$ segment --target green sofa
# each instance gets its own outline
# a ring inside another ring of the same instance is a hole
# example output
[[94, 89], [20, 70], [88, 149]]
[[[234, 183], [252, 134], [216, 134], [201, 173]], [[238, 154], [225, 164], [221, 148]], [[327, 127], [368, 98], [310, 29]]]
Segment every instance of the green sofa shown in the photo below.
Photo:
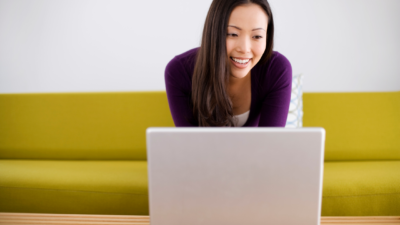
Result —
[[[0, 212], [92, 214], [148, 215], [147, 170], [145, 140], [145, 131], [147, 127], [174, 127], [165, 92], [116, 92], [114, 93], [65, 93], [43, 94], [0, 94]], [[400, 215], [400, 92], [383, 92], [381, 93], [307, 93], [303, 94], [304, 110], [303, 126], [325, 127], [326, 132], [326, 145], [322, 208], [322, 216], [381, 216]]]

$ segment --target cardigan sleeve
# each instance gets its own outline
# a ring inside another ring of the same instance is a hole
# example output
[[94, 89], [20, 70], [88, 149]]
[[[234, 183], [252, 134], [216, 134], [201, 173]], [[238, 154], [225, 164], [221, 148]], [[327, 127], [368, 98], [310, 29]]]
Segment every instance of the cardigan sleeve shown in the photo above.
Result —
[[290, 63], [286, 57], [280, 54], [274, 59], [271, 65], [270, 72], [266, 79], [267, 83], [267, 91], [262, 102], [260, 118], [258, 127], [285, 127], [287, 119], [289, 108], [291, 95], [292, 77], [292, 68]]
[[183, 66], [178, 57], [174, 57], [167, 65], [165, 71], [165, 80], [166, 90], [169, 106], [174, 123], [176, 127], [184, 127], [197, 126], [193, 120], [193, 115], [192, 110], [190, 105], [191, 99], [191, 87], [190, 76]]

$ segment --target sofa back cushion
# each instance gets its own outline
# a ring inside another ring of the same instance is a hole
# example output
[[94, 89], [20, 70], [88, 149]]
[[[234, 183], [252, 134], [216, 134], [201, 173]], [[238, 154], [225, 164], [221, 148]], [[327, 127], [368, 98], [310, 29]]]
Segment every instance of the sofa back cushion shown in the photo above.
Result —
[[[159, 92], [126, 92], [104, 93], [59, 93], [37, 94], [0, 94], [0, 158], [15, 159], [104, 159], [145, 160], [146, 156], [145, 130], [149, 127], [174, 127], [165, 91]], [[326, 133], [325, 161], [344, 160], [400, 160], [400, 92], [378, 92], [376, 93], [303, 93], [303, 100], [304, 109], [303, 127], [325, 127]]]
[[303, 100], [304, 111], [303, 120], [303, 126], [312, 127], [324, 127], [326, 132], [325, 161], [346, 160], [400, 160], [400, 92], [366, 92], [364, 93], [303, 93]]
[[0, 94], [0, 158], [17, 159], [101, 159], [146, 160], [145, 130], [152, 126], [162, 127], [174, 126], [169, 109], [165, 91], [158, 92], [83, 93], [20, 94]]

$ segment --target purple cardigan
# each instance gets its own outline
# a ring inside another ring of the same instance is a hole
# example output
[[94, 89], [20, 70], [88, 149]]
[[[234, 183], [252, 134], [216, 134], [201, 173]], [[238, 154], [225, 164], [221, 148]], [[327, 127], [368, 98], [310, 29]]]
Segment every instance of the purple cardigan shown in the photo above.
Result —
[[[274, 51], [269, 61], [265, 65], [256, 64], [251, 70], [251, 101], [250, 114], [246, 122], [242, 127], [284, 127], [287, 119], [291, 95], [292, 73], [291, 65], [287, 58], [278, 52]], [[192, 77], [195, 64], [196, 54], [199, 48], [195, 48], [174, 57], [167, 65], [165, 71], [165, 81], [166, 89], [170, 110], [176, 127], [185, 127], [198, 126], [198, 121], [194, 118], [191, 106], [191, 93]]]

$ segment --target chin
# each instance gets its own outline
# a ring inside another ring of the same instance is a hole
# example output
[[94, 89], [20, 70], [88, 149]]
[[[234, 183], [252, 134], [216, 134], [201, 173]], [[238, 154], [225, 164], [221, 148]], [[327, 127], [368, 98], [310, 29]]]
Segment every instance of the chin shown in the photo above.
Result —
[[236, 78], [240, 78], [238, 79], [246, 77], [246, 75], [251, 71], [247, 71], [243, 72], [242, 71], [240, 72], [234, 71], [236, 72], [232, 73], [232, 77], [233, 76]]

